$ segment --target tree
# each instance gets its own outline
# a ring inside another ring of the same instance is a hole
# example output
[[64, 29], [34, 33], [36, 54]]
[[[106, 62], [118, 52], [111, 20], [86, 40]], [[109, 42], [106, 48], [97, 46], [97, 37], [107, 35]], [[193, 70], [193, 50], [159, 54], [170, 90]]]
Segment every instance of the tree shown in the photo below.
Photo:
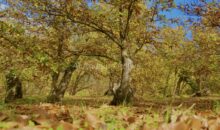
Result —
[[[193, 66], [193, 70], [191, 70], [191, 74], [193, 75], [192, 79], [195, 85], [200, 89], [208, 88], [209, 89], [211, 85], [207, 85], [208, 81], [210, 84], [210, 80], [213, 78], [212, 76], [216, 75], [218, 63], [215, 61], [218, 60], [218, 55], [219, 48], [217, 47], [218, 45], [219, 39], [217, 38], [219, 34], [219, 13], [219, 6], [220, 6], [218, 1], [198, 1], [198, 2], [186, 5], [183, 11], [189, 15], [193, 15], [200, 18], [200, 20], [198, 21], [192, 21], [192, 33], [193, 37], [191, 45], [191, 50], [193, 54], [192, 58], [194, 63], [192, 66]], [[219, 80], [215, 79], [214, 81], [211, 82], [215, 82]], [[210, 33], [205, 33], [208, 32]]]
[[[159, 11], [170, 8], [174, 5], [172, 0], [168, 2], [164, 1], [153, 1], [151, 2], [139, 0], [121, 0], [105, 1], [93, 2], [93, 6], [88, 6], [88, 3], [84, 1], [75, 1], [71, 0], [61, 1], [37, 1], [33, 0], [29, 1], [19, 0], [17, 1], [10, 1], [11, 5], [20, 11], [27, 17], [33, 19], [37, 22], [41, 23], [42, 19], [50, 22], [54, 20], [53, 17], [60, 17], [67, 20], [73, 26], [80, 26], [80, 29], [84, 28], [90, 31], [96, 32], [102, 37], [104, 37], [109, 40], [109, 45], [113, 44], [117, 47], [119, 55], [119, 59], [121, 63], [121, 80], [120, 87], [118, 88], [111, 104], [116, 105], [124, 103], [128, 103], [131, 101], [134, 94], [130, 85], [131, 77], [131, 73], [134, 66], [133, 61], [131, 57], [144, 47], [146, 43], [151, 43], [153, 40], [153, 36], [156, 31], [155, 25], [154, 21], [160, 19]], [[49, 25], [48, 22], [45, 24]]]
[[[119, 50], [120, 54], [121, 70], [122, 68], [121, 80], [120, 87], [117, 89], [111, 104], [114, 105], [131, 102], [134, 93], [130, 85], [131, 78], [130, 75], [132, 70], [134, 66], [131, 56], [138, 52], [146, 43], [152, 42], [152, 36], [154, 33], [154, 23], [155, 18], [158, 14], [158, 8], [164, 5], [168, 7], [171, 7], [164, 4], [160, 6], [160, 2], [155, 2], [155, 6], [149, 9], [144, 1], [135, 0], [131, 0], [127, 1], [123, 0], [117, 1], [118, 0], [108, 1], [104, 1], [94, 2], [92, 7], [90, 7], [85, 3], [81, 2], [77, 3], [80, 8], [75, 8], [73, 0], [67, 0], [66, 3], [66, 13], [68, 18], [73, 22], [78, 23], [98, 32], [103, 35], [107, 38], [111, 40], [111, 44], [115, 44]], [[167, 3], [169, 5], [173, 2], [171, 1]]]
[[6, 90], [5, 103], [7, 103], [14, 100], [19, 99], [23, 97], [22, 86], [22, 84], [19, 78], [16, 74], [11, 71], [6, 75]]
[[107, 66], [109, 67], [108, 70], [109, 86], [108, 90], [103, 94], [105, 95], [113, 95], [115, 94], [117, 89], [120, 85], [120, 68], [119, 68], [117, 63], [112, 63], [114, 64]]
[[[5, 102], [7, 103], [9, 102], [23, 97], [22, 88], [22, 84], [19, 76], [18, 75], [13, 69], [18, 68], [17, 63], [21, 62], [21, 58], [17, 59], [14, 59], [16, 58], [10, 56], [12, 53], [19, 54], [19, 49], [21, 49], [23, 47], [14, 43], [19, 42], [19, 40], [23, 40], [24, 37], [22, 28], [18, 25], [17, 26], [13, 26], [3, 21], [1, 21], [0, 24], [1, 31], [0, 32], [0, 39], [1, 43], [0, 47], [2, 51], [1, 52], [1, 62], [2, 62], [0, 67], [1, 69], [1, 71], [5, 73], [6, 83], [6, 89]], [[9, 46], [8, 45], [13, 47], [10, 49], [5, 49]], [[12, 52], [7, 52], [10, 50]], [[17, 36], [17, 37], [14, 36], [18, 35]], [[5, 56], [7, 57], [2, 57]]]
[[[30, 35], [37, 38], [39, 42], [29, 49], [34, 52], [33, 59], [38, 65], [39, 69], [50, 75], [51, 75], [51, 90], [47, 98], [49, 102], [55, 102], [60, 101], [63, 97], [71, 79], [73, 73], [76, 69], [78, 60], [81, 55], [85, 56], [104, 57], [102, 58], [112, 59], [107, 56], [102, 55], [97, 47], [91, 48], [87, 46], [83, 48], [85, 42], [87, 42], [85, 33], [86, 33], [88, 29], [79, 28], [75, 23], [71, 23], [65, 16], [54, 14], [53, 13], [60, 10], [54, 11], [51, 7], [63, 6], [65, 3], [58, 1], [54, 3], [47, 1], [42, 2], [40, 1], [24, 1], [20, 0], [16, 1], [12, 1], [8, 1], [10, 8], [6, 11], [10, 12], [9, 15], [14, 18], [16, 22], [21, 23], [26, 27], [26, 31], [30, 33]], [[18, 4], [22, 2], [22, 6]], [[16, 13], [20, 11], [20, 14]], [[38, 24], [40, 26], [34, 26]], [[95, 53], [91, 52], [95, 50]]]

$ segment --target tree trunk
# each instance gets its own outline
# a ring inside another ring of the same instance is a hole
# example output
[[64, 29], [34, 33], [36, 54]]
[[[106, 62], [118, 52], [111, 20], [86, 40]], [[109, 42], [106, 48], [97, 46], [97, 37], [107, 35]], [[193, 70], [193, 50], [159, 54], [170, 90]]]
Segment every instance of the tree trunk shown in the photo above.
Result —
[[114, 85], [113, 75], [111, 73], [109, 76], [109, 85], [108, 89], [104, 94], [106, 97], [107, 95], [110, 96], [114, 95], [113, 89]]
[[13, 90], [16, 84], [14, 80], [14, 76], [9, 73], [9, 74], [6, 75], [6, 90], [5, 103], [7, 103], [13, 100], [14, 100], [14, 96], [15, 94]]
[[115, 94], [114, 95], [113, 99], [110, 104], [113, 105], [117, 105], [125, 103], [126, 104], [130, 103], [132, 101], [134, 93], [132, 89], [129, 84], [130, 82], [130, 74], [132, 70], [133, 66], [133, 61], [129, 58], [128, 53], [126, 49], [122, 49], [121, 54], [122, 68], [121, 83], [119, 88], [117, 89]]
[[22, 86], [22, 84], [19, 78], [15, 75], [11, 73], [10, 73], [6, 75], [6, 90], [5, 103], [8, 103], [9, 102], [23, 97]]
[[78, 85], [73, 87], [72, 88], [70, 93], [72, 96], [76, 95], [77, 91], [76, 88], [77, 90]]
[[51, 103], [59, 102], [63, 98], [65, 93], [67, 89], [72, 76], [72, 74], [76, 69], [76, 68], [75, 64], [70, 64], [68, 68], [66, 68], [62, 77], [59, 83], [59, 79], [60, 73], [54, 73], [52, 76], [52, 86], [51, 91], [48, 97], [47, 96], [47, 101]]
[[199, 92], [200, 90], [201, 92], [201, 82], [200, 78], [197, 78], [196, 81], [197, 87]]
[[182, 81], [183, 83], [183, 78], [181, 76], [177, 82], [176, 88], [175, 91], [175, 95], [179, 95], [178, 96], [180, 95], [181, 85]]
[[194, 96], [201, 96], [202, 95], [200, 91], [199, 84], [198, 86], [197, 82], [190, 78], [187, 80], [187, 84], [190, 85], [192, 93]]
[[[77, 93], [77, 89], [79, 84], [79, 80], [76, 80], [74, 84], [71, 89], [70, 93], [71, 95], [75, 95]], [[78, 78], [77, 77], [77, 79], [78, 79]]]
[[22, 84], [20, 80], [17, 78], [17, 81], [15, 82], [17, 82], [15, 90], [15, 99], [19, 99], [23, 98]]
[[170, 69], [167, 75], [164, 89], [163, 96], [165, 97], [169, 95], [170, 95], [172, 94], [167, 94], [167, 90], [169, 87], [169, 82], [171, 73], [171, 69]]
[[75, 95], [78, 91], [79, 89], [80, 91], [79, 87], [80, 81], [85, 77], [87, 73], [81, 71], [77, 76], [72, 87], [71, 88], [70, 93], [71, 95]]

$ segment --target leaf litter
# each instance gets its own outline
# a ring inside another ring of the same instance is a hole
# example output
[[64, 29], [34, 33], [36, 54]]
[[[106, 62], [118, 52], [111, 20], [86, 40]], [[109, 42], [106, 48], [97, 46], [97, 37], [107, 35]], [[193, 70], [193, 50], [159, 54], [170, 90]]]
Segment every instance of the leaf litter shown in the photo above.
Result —
[[21, 105], [15, 106], [15, 118], [11, 118], [10, 115], [4, 114], [4, 112], [0, 112], [0, 130], [83, 130], [117, 130], [121, 129], [126, 130], [220, 130], [220, 115], [210, 110], [199, 111], [193, 112], [192, 107], [185, 110], [170, 108], [157, 112], [150, 110], [144, 110], [147, 112], [140, 113], [140, 109], [133, 107], [126, 107], [122, 106], [116, 107], [105, 105], [98, 108], [94, 108], [88, 107], [83, 108], [78, 106], [57, 105], [44, 103], [39, 105]]

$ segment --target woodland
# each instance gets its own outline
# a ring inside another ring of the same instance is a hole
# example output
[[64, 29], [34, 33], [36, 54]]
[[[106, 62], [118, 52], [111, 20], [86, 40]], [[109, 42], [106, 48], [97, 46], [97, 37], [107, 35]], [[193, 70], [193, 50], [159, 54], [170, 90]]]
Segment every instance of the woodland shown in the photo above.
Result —
[[97, 130], [199, 130], [220, 130], [220, 18], [220, 0], [215, 0], [0, 0], [0, 130]]

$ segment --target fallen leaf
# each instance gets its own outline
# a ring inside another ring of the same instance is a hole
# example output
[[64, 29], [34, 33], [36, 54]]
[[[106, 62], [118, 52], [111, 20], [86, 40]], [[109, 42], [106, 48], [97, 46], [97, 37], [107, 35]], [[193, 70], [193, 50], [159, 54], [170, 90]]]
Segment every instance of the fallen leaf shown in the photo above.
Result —
[[29, 122], [30, 118], [28, 115], [20, 115], [16, 116], [16, 122], [20, 123], [19, 124], [19, 125], [24, 126], [28, 125], [28, 120]]
[[134, 116], [129, 117], [127, 119], [127, 123], [128, 121], [130, 125], [131, 124], [135, 122], [136, 121], [136, 117]]
[[128, 130], [137, 130], [138, 129], [137, 126], [138, 128], [137, 124], [134, 123], [130, 125], [125, 129]]
[[145, 123], [144, 123], [141, 129], [142, 130], [152, 130], [152, 128], [151, 128]]
[[203, 126], [202, 121], [197, 118], [199, 117], [196, 118], [194, 117], [190, 119], [189, 127], [194, 130], [198, 130], [202, 128]]
[[[188, 127], [186, 123], [184, 122], [179, 122], [171, 124], [171, 130], [188, 130]], [[167, 130], [168, 130], [168, 129], [167, 128]]]
[[79, 128], [78, 127], [73, 125], [74, 124], [67, 123], [69, 122], [59, 121], [61, 122], [58, 124], [63, 126], [63, 130], [78, 130]]
[[106, 124], [102, 121], [99, 119], [94, 115], [88, 112], [87, 112], [84, 117], [85, 118], [84, 122], [87, 123], [88, 123], [88, 128], [90, 129], [94, 129], [98, 128], [103, 130], [107, 129]]
[[0, 121], [4, 121], [8, 119], [9, 117], [5, 114], [1, 112], [0, 113]]

